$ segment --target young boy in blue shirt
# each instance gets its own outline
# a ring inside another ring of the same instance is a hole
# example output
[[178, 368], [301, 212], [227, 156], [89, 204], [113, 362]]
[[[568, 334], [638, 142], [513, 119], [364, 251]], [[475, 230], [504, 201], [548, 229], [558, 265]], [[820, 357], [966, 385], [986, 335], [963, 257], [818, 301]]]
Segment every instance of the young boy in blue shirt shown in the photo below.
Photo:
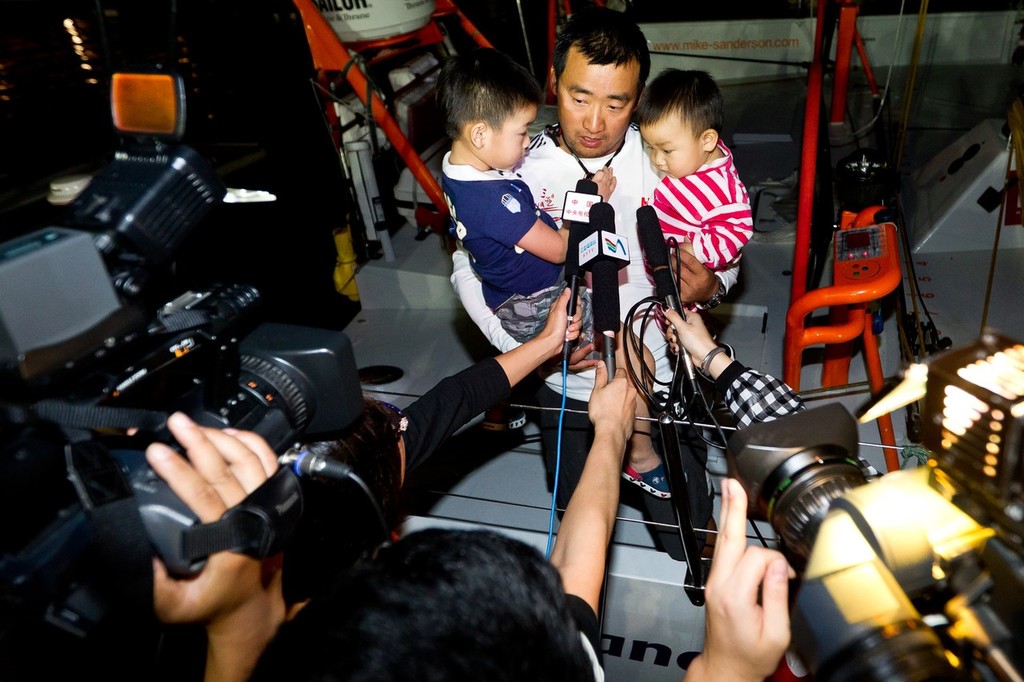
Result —
[[[485, 300], [511, 336], [521, 343], [542, 330], [548, 307], [563, 287], [562, 265], [566, 257], [568, 229], [560, 229], [552, 216], [538, 208], [528, 187], [515, 170], [530, 142], [529, 126], [534, 122], [544, 92], [532, 75], [518, 63], [494, 49], [482, 48], [446, 60], [438, 79], [438, 103], [452, 147], [443, 159], [441, 184], [452, 217], [450, 231], [472, 256], [472, 267], [482, 281]], [[614, 187], [614, 178], [609, 171], [595, 178], [601, 195], [606, 198]], [[589, 303], [585, 307], [585, 329], [589, 329]]]

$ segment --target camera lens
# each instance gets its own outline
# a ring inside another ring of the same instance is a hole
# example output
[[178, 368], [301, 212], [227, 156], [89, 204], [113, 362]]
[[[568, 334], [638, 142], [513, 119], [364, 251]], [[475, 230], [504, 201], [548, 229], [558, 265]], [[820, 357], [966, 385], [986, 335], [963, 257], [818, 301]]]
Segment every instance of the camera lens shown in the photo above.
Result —
[[835, 656], [817, 671], [816, 678], [822, 682], [927, 682], [952, 681], [962, 679], [950, 663], [936, 634], [920, 620], [907, 620], [878, 627], [868, 635]]
[[[866, 482], [865, 472], [857, 456], [857, 426], [851, 415], [840, 404], [831, 404], [796, 413], [775, 421], [752, 425], [735, 433], [730, 439], [727, 452], [730, 470], [742, 483], [747, 493], [752, 515], [769, 521], [793, 559], [807, 560], [819, 526], [832, 501]], [[824, 434], [823, 438], [815, 445], [815, 434]]]
[[841, 450], [824, 447], [808, 449], [790, 458], [769, 476], [761, 491], [766, 502], [767, 518], [790, 551], [802, 559], [808, 558], [820, 525], [832, 502], [853, 488], [865, 484], [866, 479], [859, 465]]

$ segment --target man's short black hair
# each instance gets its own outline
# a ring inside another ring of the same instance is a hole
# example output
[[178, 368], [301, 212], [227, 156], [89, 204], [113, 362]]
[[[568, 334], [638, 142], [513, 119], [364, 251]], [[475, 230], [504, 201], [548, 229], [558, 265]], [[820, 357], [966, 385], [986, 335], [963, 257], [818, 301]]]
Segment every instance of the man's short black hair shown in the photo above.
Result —
[[384, 682], [396, 680], [484, 680], [500, 682], [565, 682], [593, 680], [593, 670], [556, 569], [534, 548], [506, 536], [483, 530], [430, 529], [414, 532], [355, 567], [338, 585], [330, 599], [314, 600], [282, 628], [261, 659], [252, 680], [279, 679], [360, 682]]
[[719, 87], [706, 71], [665, 69], [655, 77], [643, 92], [634, 115], [635, 122], [642, 127], [660, 122], [669, 116], [677, 116], [691, 128], [695, 136], [710, 128], [721, 134], [724, 118], [724, 98]]
[[567, 22], [556, 40], [553, 55], [553, 65], [556, 77], [560, 77], [565, 68], [570, 48], [575, 47], [590, 64], [624, 66], [636, 61], [639, 66], [639, 89], [642, 89], [650, 72], [650, 55], [646, 37], [633, 20], [621, 12], [598, 6], [590, 6], [573, 14]]
[[495, 129], [500, 129], [507, 119], [527, 106], [539, 106], [543, 100], [543, 91], [536, 79], [529, 71], [506, 55], [492, 48], [481, 48], [448, 58], [443, 64], [437, 80], [436, 100], [448, 137], [457, 139], [466, 124], [482, 120]]

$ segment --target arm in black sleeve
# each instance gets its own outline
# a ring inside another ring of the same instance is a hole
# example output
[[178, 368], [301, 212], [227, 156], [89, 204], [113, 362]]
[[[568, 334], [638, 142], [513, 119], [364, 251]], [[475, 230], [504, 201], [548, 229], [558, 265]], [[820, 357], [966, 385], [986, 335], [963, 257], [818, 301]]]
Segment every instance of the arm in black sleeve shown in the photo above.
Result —
[[429, 456], [448, 438], [482, 412], [510, 396], [511, 388], [504, 370], [494, 358], [488, 358], [444, 379], [404, 410], [410, 424], [404, 435], [406, 450], [406, 470], [411, 470]]

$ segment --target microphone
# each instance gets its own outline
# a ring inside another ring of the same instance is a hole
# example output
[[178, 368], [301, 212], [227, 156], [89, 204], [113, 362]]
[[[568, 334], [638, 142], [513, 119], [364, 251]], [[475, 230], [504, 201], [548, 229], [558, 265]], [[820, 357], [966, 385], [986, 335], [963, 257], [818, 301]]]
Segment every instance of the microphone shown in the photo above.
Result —
[[[571, 295], [567, 304], [567, 315], [570, 320], [575, 315], [580, 285], [579, 247], [581, 242], [590, 232], [588, 225], [590, 206], [600, 201], [597, 184], [590, 180], [583, 178], [578, 181], [575, 192], [567, 192], [565, 199], [562, 219], [564, 229], [569, 229], [565, 266], [564, 265], [565, 279]], [[567, 363], [571, 350], [572, 342], [566, 340], [563, 346], [563, 364]]]
[[628, 264], [629, 258], [627, 241], [615, 233], [614, 210], [608, 203], [600, 202], [591, 207], [590, 215], [592, 227], [596, 230], [580, 244], [580, 263], [592, 272], [593, 290], [593, 314], [595, 331], [604, 335], [603, 357], [610, 379], [615, 373], [615, 337], [620, 325], [618, 270]]
[[[685, 319], [686, 315], [679, 301], [675, 282], [670, 269], [668, 250], [656, 211], [652, 205], [639, 207], [636, 212], [638, 237], [647, 263], [652, 272], [657, 297], [662, 300], [666, 308], [672, 309]], [[692, 382], [695, 380], [694, 368], [689, 352], [680, 344], [680, 352], [688, 379]]]

